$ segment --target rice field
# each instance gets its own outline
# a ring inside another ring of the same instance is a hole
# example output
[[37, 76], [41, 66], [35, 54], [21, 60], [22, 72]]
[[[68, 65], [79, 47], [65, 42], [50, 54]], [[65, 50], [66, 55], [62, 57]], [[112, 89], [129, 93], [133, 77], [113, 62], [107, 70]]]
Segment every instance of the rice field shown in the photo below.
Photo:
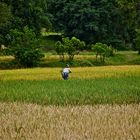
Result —
[[55, 106], [41, 106], [34, 104], [9, 103], [0, 103], [0, 132], [0, 139], [5, 140], [139, 140], [140, 138], [140, 104], [130, 105], [106, 105], [84, 106], [78, 106], [74, 107], [70, 106], [65, 107]]
[[140, 138], [140, 72], [140, 65], [125, 66], [116, 66], [94, 67], [82, 67], [72, 68], [72, 73], [67, 81], [62, 80], [60, 73], [61, 68], [40, 68], [28, 69], [6, 70], [0, 70], [0, 140], [139, 140]]
[[0, 101], [9, 102], [16, 102], [14, 101], [23, 102], [34, 103], [46, 105], [80, 105], [109, 104], [122, 104], [139, 103], [140, 99], [140, 66], [120, 66], [116, 67], [112, 66], [106, 67], [97, 67], [87, 68], [89, 67], [81, 68], [72, 68], [72, 73], [67, 81], [62, 80], [60, 72], [60, 68], [42, 68], [30, 69], [8, 70], [1, 70], [0, 73], [1, 80], [0, 83]]
[[[91, 67], [83, 67], [71, 68], [72, 72], [72, 73], [70, 76], [70, 80], [73, 79], [90, 79], [101, 78], [114, 77], [116, 78], [129, 76], [140, 76], [140, 65], [127, 65], [125, 66], [109, 66]], [[35, 68], [33, 69], [25, 69], [7, 70], [0, 70], [0, 80], [37, 80], [62, 80], [60, 72], [61, 68]]]

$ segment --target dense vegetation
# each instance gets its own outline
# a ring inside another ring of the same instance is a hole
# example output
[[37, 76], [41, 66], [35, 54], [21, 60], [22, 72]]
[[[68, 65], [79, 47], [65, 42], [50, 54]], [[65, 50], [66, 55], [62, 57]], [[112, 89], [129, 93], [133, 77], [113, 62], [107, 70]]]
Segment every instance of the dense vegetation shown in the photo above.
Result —
[[[69, 55], [69, 60], [72, 61], [74, 60], [74, 56], [82, 50], [94, 51], [96, 57], [100, 56], [101, 62], [105, 62], [105, 58], [113, 55], [113, 49], [122, 50], [137, 50], [140, 54], [140, 40], [139, 36], [140, 20], [139, 13], [140, 15], [140, 4], [138, 0], [133, 1], [119, 0], [74, 0], [42, 0], [38, 1], [28, 0], [29, 1], [20, 0], [20, 4], [18, 0], [2, 0], [0, 3], [1, 12], [0, 15], [0, 41], [1, 51], [6, 45], [6, 50], [3, 54], [10, 55], [14, 56], [16, 61], [16, 65], [20, 66], [29, 67], [36, 66], [40, 62], [43, 55], [40, 50], [48, 51], [51, 50], [55, 50], [60, 57], [63, 62], [65, 54]], [[47, 35], [51, 32], [52, 33], [57, 32], [60, 34], [55, 34], [53, 38], [48, 38], [52, 35]], [[25, 28], [28, 29], [28, 33], [29, 34], [25, 33]], [[47, 42], [53, 41], [53, 45]], [[38, 44], [36, 40], [40, 40]]]
[[16, 30], [11, 30], [11, 34], [14, 36], [14, 40], [11, 43], [11, 47], [9, 48], [10, 52], [10, 54], [14, 56], [14, 57], [17, 62], [17, 64], [25, 67], [29, 67], [36, 66], [37, 64], [43, 56], [39, 47], [39, 38], [38, 40], [35, 34], [32, 30], [27, 27], [24, 27], [23, 32], [19, 32], [19, 31], [15, 29]]
[[77, 1], [69, 0], [42, 0], [38, 1], [30, 0], [27, 1], [21, 0], [19, 4], [18, 0], [2, 0], [0, 3], [1, 11], [0, 22], [1, 20], [0, 27], [1, 33], [0, 40], [0, 44], [5, 44], [9, 41], [9, 33], [10, 29], [14, 29], [23, 30], [24, 26], [28, 26], [34, 30], [39, 35], [42, 28], [46, 28], [46, 31], [56, 31], [64, 33], [67, 36], [75, 36], [80, 39], [85, 41], [88, 43], [92, 43], [100, 42], [110, 44], [117, 48], [129, 46], [135, 47], [134, 39], [136, 35], [135, 29], [139, 28], [140, 22], [139, 13], [140, 15], [140, 4], [138, 0], [133, 1], [119, 0], [75, 0]]
[[49, 0], [48, 12], [51, 13], [52, 17], [50, 18], [57, 31], [61, 31], [65, 33], [70, 36], [75, 36], [75, 35], [81, 39], [86, 41], [90, 43], [93, 42], [98, 42], [109, 43], [116, 47], [118, 47], [126, 45], [132, 45], [133, 41], [133, 39], [135, 36], [135, 28], [138, 28], [139, 16], [139, 5], [138, 1], [112, 0], [75, 0], [77, 1], [69, 0], [71, 1], [65, 0]]

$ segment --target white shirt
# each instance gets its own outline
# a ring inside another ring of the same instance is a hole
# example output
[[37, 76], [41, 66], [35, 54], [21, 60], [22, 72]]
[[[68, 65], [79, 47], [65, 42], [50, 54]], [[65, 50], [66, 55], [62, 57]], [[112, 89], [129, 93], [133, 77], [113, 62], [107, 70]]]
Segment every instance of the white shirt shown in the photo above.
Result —
[[70, 69], [71, 68], [64, 68], [63, 71], [63, 73], [69, 73]]

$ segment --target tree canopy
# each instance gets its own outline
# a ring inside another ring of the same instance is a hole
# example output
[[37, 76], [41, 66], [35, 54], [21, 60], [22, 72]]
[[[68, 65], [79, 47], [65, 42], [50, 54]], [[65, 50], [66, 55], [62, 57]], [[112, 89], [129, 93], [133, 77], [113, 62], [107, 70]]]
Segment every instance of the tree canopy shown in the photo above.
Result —
[[93, 43], [99, 42], [103, 42], [111, 45], [117, 48], [121, 47], [121, 45], [128, 45], [128, 44], [132, 45], [133, 43], [133, 39], [135, 36], [135, 28], [137, 28], [138, 24], [139, 11], [137, 7], [138, 3], [138, 0], [133, 1], [121, 0], [74, 0], [76, 1], [70, 0], [48, 0], [48, 12], [51, 14], [50, 19], [56, 31], [64, 32], [67, 36], [75, 36], [87, 42], [88, 43], [95, 42]]
[[1, 0], [0, 5], [1, 10], [0, 15], [0, 28], [1, 32], [0, 37], [0, 44], [8, 45], [9, 31], [12, 29], [17, 29], [23, 31], [24, 26], [28, 26], [29, 28], [34, 30], [37, 35], [40, 35], [41, 28], [45, 28], [47, 32], [48, 31], [54, 31], [62, 33], [69, 37], [73, 37], [74, 36], [79, 39], [84, 41], [88, 44], [92, 44], [97, 42], [101, 42], [106, 44], [111, 45], [115, 48], [120, 49], [124, 47], [133, 48], [135, 44], [134, 40], [136, 37], [136, 29], [140, 28], [140, 4], [139, 0], [127, 1], [129, 0], [38, 0], [19, 0], [5, 0]]

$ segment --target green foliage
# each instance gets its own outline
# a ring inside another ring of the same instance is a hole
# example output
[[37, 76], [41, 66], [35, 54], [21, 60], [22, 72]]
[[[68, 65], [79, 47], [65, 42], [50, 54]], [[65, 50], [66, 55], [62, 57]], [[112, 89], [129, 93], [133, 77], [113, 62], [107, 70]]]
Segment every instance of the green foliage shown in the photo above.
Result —
[[10, 25], [9, 22], [12, 18], [12, 15], [10, 10], [10, 6], [9, 6], [6, 4], [2, 2], [0, 2], [0, 47], [2, 43], [3, 44], [6, 44], [5, 37], [6, 33], [7, 34], [6, 30], [7, 31], [8, 28], [9, 30], [8, 26]]
[[[40, 1], [32, 0], [16, 0], [1, 0], [0, 5], [1, 12], [0, 15], [0, 32], [1, 30], [0, 39], [0, 43], [9, 46], [9, 41], [6, 34], [9, 34], [10, 29], [17, 29], [21, 31], [26, 25], [35, 31], [36, 35], [40, 35], [41, 28], [45, 28], [47, 32], [54, 31], [62, 33], [69, 37], [75, 36], [81, 40], [85, 40], [87, 44], [93, 44], [97, 42], [102, 42], [106, 44], [112, 45], [112, 47], [121, 50], [127, 48], [134, 48], [134, 39], [136, 35], [135, 29], [140, 25], [140, 11], [139, 0], [130, 1], [126, 0], [74, 0], [76, 1], [70, 0], [38, 0]], [[89, 49], [86, 45], [85, 49]]]
[[83, 41], [81, 41], [75, 37], [72, 37], [70, 40], [67, 36], [66, 38], [62, 38], [62, 43], [59, 41], [57, 41], [55, 45], [55, 49], [57, 53], [60, 57], [60, 60], [64, 61], [64, 54], [67, 53], [69, 57], [70, 62], [71, 61], [73, 60], [75, 55], [78, 54], [79, 50], [83, 50], [84, 46], [85, 46], [85, 42]]
[[60, 56], [60, 60], [63, 61], [64, 61], [64, 55], [66, 51], [66, 49], [64, 45], [59, 41], [57, 41], [55, 45], [55, 49], [58, 55]]
[[140, 53], [140, 29], [136, 29], [137, 34], [136, 37], [135, 41], [136, 45], [136, 50], [137, 48], [139, 55]]
[[133, 44], [133, 40], [135, 37], [135, 30], [138, 25], [139, 25], [140, 14], [139, 5], [139, 0], [132, 1], [124, 0], [90, 0], [75, 0], [73, 3], [73, 0], [68, 0], [70, 1], [64, 0], [48, 0], [48, 11], [50, 14], [50, 18], [53, 25], [57, 31], [63, 32], [68, 36], [75, 36], [89, 44], [98, 42], [102, 42], [108, 44], [117, 49], [121, 50], [125, 48], [130, 48], [134, 47]]
[[12, 15], [11, 14], [10, 8], [7, 4], [0, 2], [0, 11], [1, 9], [0, 14], [0, 25], [3, 24], [4, 24], [10, 19]]
[[63, 38], [62, 40], [64, 44], [65, 47], [66, 45], [66, 52], [67, 52], [69, 56], [69, 60], [73, 60], [75, 54], [76, 48], [72, 43], [72, 41], [67, 37], [68, 38]]
[[21, 32], [15, 29], [16, 30], [11, 30], [11, 36], [13, 37], [13, 41], [12, 41], [10, 50], [12, 55], [14, 56], [16, 61], [17, 61], [19, 65], [26, 67], [29, 67], [36, 66], [39, 62], [43, 56], [43, 54], [42, 54], [40, 49], [39, 48], [39, 41], [36, 37], [35, 33], [30, 29], [26, 26], [26, 28], [25, 26], [23, 32]]
[[105, 57], [109, 57], [109, 56], [113, 55], [113, 51], [111, 47], [110, 47], [105, 44], [101, 43], [97, 43], [94, 45], [92, 45], [92, 50], [95, 52], [96, 56], [96, 62], [98, 58], [99, 55], [100, 57], [100, 61], [103, 62], [105, 61]]
[[120, 12], [121, 17], [121, 21], [123, 22], [119, 23], [121, 25], [120, 27], [124, 26], [123, 27], [122, 29], [121, 27], [121, 32], [119, 33], [122, 37], [123, 45], [124, 46], [128, 48], [132, 48], [136, 47], [134, 45], [134, 39], [136, 35], [135, 29], [136, 29], [139, 24], [138, 21], [139, 23], [139, 11], [137, 7], [137, 6], [139, 2], [139, 0], [130, 1], [128, 0], [117, 0], [116, 3], [117, 1], [118, 8]]
[[66, 45], [66, 51], [69, 56], [69, 59], [70, 61], [74, 59], [74, 57], [76, 54], [78, 50], [82, 50], [84, 48], [85, 44], [83, 41], [81, 41], [75, 37], [70, 38], [72, 39], [67, 38], [63, 38], [62, 40], [64, 44], [65, 47]]
[[21, 30], [24, 26], [28, 25], [31, 29], [35, 30], [36, 34], [40, 34], [41, 28], [44, 27], [48, 31], [52, 29], [52, 26], [50, 21], [48, 17], [47, 6], [47, 2], [46, 0], [42, 0], [38, 1], [30, 0], [26, 1], [22, 0], [19, 2], [19, 0], [2, 0], [2, 1], [11, 7], [11, 11], [13, 15], [12, 24], [10, 28], [13, 29], [18, 28], [16, 29]]
[[[0, 43], [8, 46], [10, 42], [8, 36], [10, 29], [17, 29], [22, 31], [23, 27], [27, 25], [30, 28], [34, 30], [37, 35], [41, 35], [40, 32], [42, 28], [45, 28], [47, 32], [54, 31], [62, 33], [71, 38], [73, 36], [85, 41], [88, 44], [94, 44], [97, 42], [102, 42], [106, 44], [112, 45], [112, 47], [121, 50], [134, 47], [134, 39], [136, 35], [135, 29], [140, 25], [140, 11], [139, 0], [132, 1], [124, 0], [74, 0], [76, 1], [70, 0], [38, 0], [40, 1], [32, 0], [16, 0], [1, 0], [0, 5], [1, 12], [0, 15], [0, 22], [5, 23], [0, 25], [0, 32], [1, 30], [0, 39]], [[89, 46], [85, 46], [85, 49], [91, 49], [87, 47]]]
[[[49, 11], [51, 15], [51, 19], [53, 23], [55, 28], [59, 31], [65, 32], [67, 36], [75, 36], [90, 43], [92, 41], [96, 42], [100, 41], [104, 41], [104, 42], [110, 38], [116, 39], [120, 39], [121, 40], [120, 36], [118, 34], [118, 29], [120, 29], [121, 17], [120, 13], [119, 13], [116, 1], [112, 0], [105, 0], [107, 1], [101, 0], [99, 1], [95, 0], [89, 1], [91, 0], [75, 0], [73, 4], [73, 0], [68, 1], [56, 0], [49, 0], [48, 3], [48, 11]], [[114, 21], [114, 20], [118, 22], [119, 22], [119, 24], [115, 22]], [[110, 41], [106, 42], [109, 43], [109, 42]]]

